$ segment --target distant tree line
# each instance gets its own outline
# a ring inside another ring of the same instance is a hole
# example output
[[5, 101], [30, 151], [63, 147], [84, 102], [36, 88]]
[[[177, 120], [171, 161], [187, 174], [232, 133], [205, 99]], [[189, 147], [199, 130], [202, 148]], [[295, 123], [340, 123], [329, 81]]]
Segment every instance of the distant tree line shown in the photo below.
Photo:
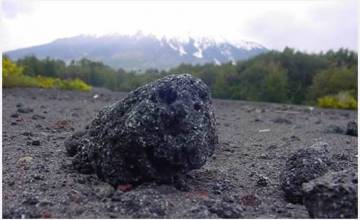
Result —
[[239, 61], [235, 64], [227, 63], [221, 65], [209, 64], [198, 65], [182, 64], [175, 68], [166, 71], [154, 69], [149, 69], [141, 74], [134, 71], [116, 70], [100, 62], [84, 59], [71, 62], [67, 64], [63, 61], [48, 58], [41, 60], [33, 56], [29, 56], [19, 60], [15, 63], [23, 68], [24, 74], [32, 76], [39, 75], [64, 79], [71, 79], [78, 78], [93, 86], [108, 88], [112, 90], [129, 91], [148, 82], [169, 74], [189, 73], [204, 80], [211, 89], [214, 98], [235, 99], [300, 104], [319, 105], [325, 107], [348, 108], [357, 108], [357, 53], [346, 49], [342, 49], [314, 54], [305, 53], [286, 47], [283, 51], [271, 51], [243, 61]]

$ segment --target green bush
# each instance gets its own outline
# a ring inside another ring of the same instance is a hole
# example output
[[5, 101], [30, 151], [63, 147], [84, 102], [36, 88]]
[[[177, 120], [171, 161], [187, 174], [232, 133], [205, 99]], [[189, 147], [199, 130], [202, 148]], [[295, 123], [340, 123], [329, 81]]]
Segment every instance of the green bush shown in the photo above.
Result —
[[90, 86], [81, 80], [80, 79], [68, 80], [64, 80], [56, 79], [60, 82], [60, 86], [58, 88], [62, 89], [71, 90], [89, 91], [91, 90], [91, 86]]
[[88, 91], [92, 88], [89, 85], [79, 79], [69, 80], [63, 80], [55, 78], [42, 76], [31, 76], [23, 74], [23, 69], [14, 63], [6, 57], [3, 58], [3, 88], [20, 87], [36, 87], [48, 89], [49, 88], [55, 88], [71, 90]]
[[357, 109], [357, 100], [352, 96], [351, 96], [349, 92], [340, 92], [339, 94], [331, 96], [332, 95], [322, 97], [318, 99], [318, 105], [319, 107], [330, 108], [352, 109]]
[[78, 79], [70, 80], [62, 80], [54, 78], [48, 77], [38, 76], [34, 77], [23, 75], [10, 75], [12, 76], [8, 76], [3, 79], [3, 87], [5, 88], [18, 87], [35, 87], [47, 89], [51, 88], [55, 88], [67, 90], [91, 91], [91, 86]]
[[7, 77], [3, 77], [3, 86], [4, 88], [19, 87], [40, 87], [38, 82], [32, 77], [21, 75], [8, 75]]
[[91, 86], [90, 86], [84, 82], [78, 79], [68, 80], [63, 80], [56, 78], [40, 76], [36, 76], [35, 79], [38, 84], [38, 87], [45, 88], [57, 88], [67, 90], [74, 90], [85, 91], [89, 91], [91, 90]]

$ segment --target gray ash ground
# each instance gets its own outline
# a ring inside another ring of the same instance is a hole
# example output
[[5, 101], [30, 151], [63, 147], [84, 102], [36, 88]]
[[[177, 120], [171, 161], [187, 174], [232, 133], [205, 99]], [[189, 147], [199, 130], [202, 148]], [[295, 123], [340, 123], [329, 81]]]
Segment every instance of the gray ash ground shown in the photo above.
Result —
[[311, 111], [306, 106], [299, 106], [238, 101], [214, 100], [215, 113], [219, 138], [219, 145], [214, 154], [202, 168], [190, 172], [184, 181], [184, 190], [165, 184], [145, 183], [138, 186], [124, 185], [114, 188], [93, 175], [80, 174], [71, 167], [71, 157], [66, 156], [64, 140], [76, 130], [80, 130], [91, 121], [102, 107], [123, 98], [126, 94], [96, 88], [88, 93], [69, 91], [34, 89], [16, 89], [3, 89], [3, 218], [130, 218], [134, 217], [157, 218], [310, 218], [304, 205], [290, 203], [286, 201], [279, 184], [279, 176], [288, 157], [298, 150], [320, 141], [328, 143], [331, 160], [337, 163], [341, 169], [352, 167], [357, 168], [357, 137], [343, 134], [348, 122], [357, 119], [357, 111], [318, 109]]

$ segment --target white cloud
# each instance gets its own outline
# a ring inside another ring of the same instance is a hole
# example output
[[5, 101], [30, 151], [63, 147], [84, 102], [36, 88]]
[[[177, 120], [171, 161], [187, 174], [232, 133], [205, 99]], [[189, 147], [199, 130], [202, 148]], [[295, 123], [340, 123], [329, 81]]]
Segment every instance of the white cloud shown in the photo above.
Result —
[[[11, 11], [17, 16], [6, 16], [8, 9], [4, 8], [2, 23], [2, 42], [5, 50], [45, 43], [58, 38], [72, 36], [80, 34], [94, 34], [101, 35], [111, 33], [134, 33], [140, 30], [144, 32], [159, 35], [182, 36], [187, 35], [221, 37], [233, 40], [245, 39], [259, 42], [270, 48], [281, 49], [285, 46], [291, 46], [302, 50], [317, 51], [342, 46], [356, 49], [357, 25], [356, 17], [357, 9], [352, 9], [356, 4], [356, 0], [276, 1], [148, 1], [53, 1], [31, 1], [31, 11]], [[342, 22], [345, 15], [349, 16]]]

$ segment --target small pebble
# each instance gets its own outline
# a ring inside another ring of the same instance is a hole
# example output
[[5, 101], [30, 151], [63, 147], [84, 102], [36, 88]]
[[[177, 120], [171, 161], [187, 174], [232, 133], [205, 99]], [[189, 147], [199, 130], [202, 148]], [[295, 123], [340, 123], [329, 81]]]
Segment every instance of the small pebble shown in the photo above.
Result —
[[268, 177], [261, 175], [260, 175], [258, 180], [257, 181], [257, 186], [259, 186], [263, 187], [267, 186], [269, 181]]
[[40, 144], [40, 140], [34, 140], [30, 143], [34, 146], [40, 146], [41, 142]]
[[20, 113], [29, 113], [33, 112], [33, 109], [28, 107], [21, 107], [16, 110]]

